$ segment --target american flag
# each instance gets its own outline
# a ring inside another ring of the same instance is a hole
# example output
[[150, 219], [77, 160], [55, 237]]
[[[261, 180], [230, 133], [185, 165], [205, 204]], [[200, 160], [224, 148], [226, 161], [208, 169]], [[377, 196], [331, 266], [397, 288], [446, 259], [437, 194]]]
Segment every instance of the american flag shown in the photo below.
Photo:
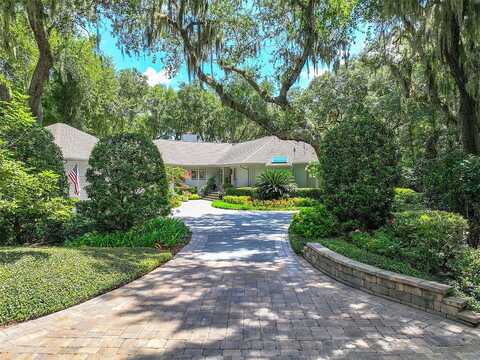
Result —
[[72, 182], [74, 186], [74, 194], [78, 196], [79, 194], [80, 196], [80, 179], [79, 174], [78, 165], [76, 165], [69, 171], [68, 176], [69, 178]]

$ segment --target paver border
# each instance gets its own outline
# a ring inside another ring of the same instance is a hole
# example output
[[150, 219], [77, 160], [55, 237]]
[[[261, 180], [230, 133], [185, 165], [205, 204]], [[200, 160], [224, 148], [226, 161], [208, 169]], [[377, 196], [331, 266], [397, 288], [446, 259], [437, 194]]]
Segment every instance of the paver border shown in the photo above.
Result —
[[304, 258], [317, 269], [336, 280], [347, 285], [374, 295], [378, 296], [428, 312], [437, 314], [476, 327], [480, 322], [480, 314], [466, 309], [466, 300], [451, 295], [452, 286], [400, 274], [382, 269], [356, 261], [335, 252], [317, 243], [307, 243], [304, 249]]

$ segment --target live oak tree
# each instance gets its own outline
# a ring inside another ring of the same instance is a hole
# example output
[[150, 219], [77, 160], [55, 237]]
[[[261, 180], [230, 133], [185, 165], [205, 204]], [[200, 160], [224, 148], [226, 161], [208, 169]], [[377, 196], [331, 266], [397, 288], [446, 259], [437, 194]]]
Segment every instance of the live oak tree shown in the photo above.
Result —
[[[285, 139], [302, 140], [319, 149], [319, 135], [315, 125], [293, 107], [289, 97], [290, 91], [304, 70], [317, 68], [321, 63], [338, 64], [347, 54], [355, 23], [362, 9], [358, 0], [309, 0], [291, 1], [279, 0], [247, 1], [225, 0], [217, 1], [185, 0], [148, 0], [140, 2], [131, 0], [104, 1], [107, 16], [111, 19], [114, 31], [119, 33], [119, 41], [126, 52], [141, 52], [147, 49], [161, 54], [169, 72], [174, 75], [182, 63], [186, 63], [189, 73], [215, 90], [223, 103], [252, 120], [270, 133]], [[225, 86], [225, 80], [234, 74], [241, 77], [260, 97], [270, 111], [258, 111], [257, 107], [235, 95]]]
[[428, 94], [431, 104], [446, 121], [459, 129], [459, 134], [465, 153], [480, 154], [480, 89], [478, 85], [480, 81], [480, 3], [472, 0], [438, 1], [430, 0], [425, 1], [415, 0], [413, 1], [373, 1], [371, 9], [373, 15], [370, 20], [378, 25], [378, 33], [385, 55], [384, 60], [391, 65], [392, 71], [401, 81], [408, 96], [413, 66], [416, 63], [421, 64], [426, 81]]
[[49, 78], [50, 72], [56, 60], [56, 53], [52, 41], [52, 37], [57, 36], [62, 39], [86, 30], [89, 22], [96, 18], [97, 0], [91, 0], [3, 0], [0, 4], [0, 18], [2, 27], [0, 33], [1, 46], [4, 50], [13, 53], [14, 58], [16, 49], [15, 37], [12, 33], [12, 28], [16, 22], [26, 18], [38, 51], [37, 61], [28, 85], [29, 102], [32, 112], [36, 117], [39, 123], [43, 122], [42, 101], [45, 85]]

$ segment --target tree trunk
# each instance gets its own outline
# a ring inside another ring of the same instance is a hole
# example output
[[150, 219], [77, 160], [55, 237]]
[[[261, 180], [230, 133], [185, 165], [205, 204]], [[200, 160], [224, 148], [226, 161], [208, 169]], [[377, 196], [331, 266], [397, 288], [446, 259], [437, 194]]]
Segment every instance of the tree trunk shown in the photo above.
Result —
[[462, 62], [460, 54], [466, 52], [462, 48], [463, 44], [461, 39], [460, 30], [460, 26], [456, 18], [452, 13], [450, 21], [450, 40], [449, 45], [444, 51], [444, 56], [449, 67], [452, 75], [459, 91], [460, 102], [459, 109], [459, 120], [461, 132], [461, 137], [464, 151], [469, 154], [480, 155], [480, 140], [479, 117], [476, 110], [476, 100], [469, 92], [467, 88], [468, 76], [465, 70], [465, 64]]
[[30, 99], [29, 102], [32, 113], [36, 116], [38, 123], [43, 123], [43, 114], [41, 101], [42, 99], [45, 84], [49, 77], [49, 73], [53, 65], [53, 57], [45, 25], [45, 14], [41, 0], [28, 0], [26, 3], [27, 14], [29, 23], [34, 35], [39, 52], [39, 57], [30, 83], [29, 92]]
[[10, 101], [11, 99], [11, 94], [9, 89], [4, 83], [0, 82], [0, 101]]
[[469, 94], [460, 94], [460, 102], [459, 115], [461, 123], [461, 129], [462, 141], [463, 147], [465, 152], [470, 154], [479, 155], [480, 153], [480, 131], [475, 107], [476, 105], [474, 99], [473, 100]]

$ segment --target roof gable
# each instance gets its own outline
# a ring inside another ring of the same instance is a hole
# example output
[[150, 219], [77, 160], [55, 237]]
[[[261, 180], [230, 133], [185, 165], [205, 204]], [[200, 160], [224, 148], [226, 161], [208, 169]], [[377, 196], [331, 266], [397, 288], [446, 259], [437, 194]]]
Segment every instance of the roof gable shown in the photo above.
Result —
[[61, 123], [57, 123], [52, 125], [47, 126], [46, 129], [50, 131], [54, 137], [54, 141], [62, 151], [64, 159], [75, 160], [88, 160], [91, 152], [98, 141], [99, 140], [95, 137], [66, 124]]

